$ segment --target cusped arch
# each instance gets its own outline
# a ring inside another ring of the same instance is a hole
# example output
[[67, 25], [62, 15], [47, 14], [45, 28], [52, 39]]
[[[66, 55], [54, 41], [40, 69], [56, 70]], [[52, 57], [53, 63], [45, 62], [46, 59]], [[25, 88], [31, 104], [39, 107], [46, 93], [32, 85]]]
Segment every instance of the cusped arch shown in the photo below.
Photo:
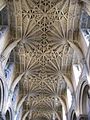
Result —
[[79, 85], [78, 94], [77, 98], [77, 102], [79, 114], [87, 114], [88, 111], [87, 111], [88, 97], [89, 84], [88, 83], [86, 80], [82, 80], [82, 81]]
[[71, 115], [70, 120], [77, 120], [77, 116], [76, 115], [75, 110], [72, 110], [72, 111]]
[[6, 116], [5, 114], [6, 120], [12, 120], [12, 112], [10, 107], [6, 112]]
[[80, 109], [82, 114], [88, 114], [87, 108], [88, 100], [88, 93], [89, 85], [84, 83], [83, 84], [81, 89], [80, 100]]

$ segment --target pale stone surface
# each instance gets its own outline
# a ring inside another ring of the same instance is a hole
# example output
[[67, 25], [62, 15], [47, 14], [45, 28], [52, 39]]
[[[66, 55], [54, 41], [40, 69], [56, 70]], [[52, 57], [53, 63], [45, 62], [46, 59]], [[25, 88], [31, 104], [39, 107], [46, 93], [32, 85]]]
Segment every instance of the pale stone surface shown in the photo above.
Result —
[[[1, 109], [0, 107], [1, 112], [4, 116], [3, 120], [7, 119], [14, 120], [65, 120], [63, 119], [70, 120], [89, 120], [89, 115], [90, 110], [89, 106], [90, 106], [89, 90], [90, 80], [89, 76], [90, 70], [89, 71], [90, 65], [90, 54], [89, 49], [90, 45], [89, 40], [89, 13], [89, 7], [88, 0], [80, 0], [82, 1], [74, 0], [6, 0], [7, 8], [8, 20], [7, 31], [0, 30], [4, 33], [0, 36], [0, 99], [0, 103]], [[6, 1], [0, 0], [0, 7], [2, 11]], [[86, 16], [82, 16], [82, 10], [87, 12]], [[77, 65], [77, 72], [73, 69], [73, 65]], [[5, 26], [2, 23], [1, 27]], [[86, 7], [88, 8], [88, 13], [86, 8]], [[86, 39], [88, 41], [88, 45], [87, 43]]]

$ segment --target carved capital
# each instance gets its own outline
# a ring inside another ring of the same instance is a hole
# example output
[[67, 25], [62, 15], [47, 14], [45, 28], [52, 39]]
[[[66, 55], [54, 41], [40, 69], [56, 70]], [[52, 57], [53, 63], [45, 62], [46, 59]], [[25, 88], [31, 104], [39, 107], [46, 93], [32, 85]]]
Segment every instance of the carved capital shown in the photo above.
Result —
[[81, 114], [78, 119], [79, 120], [88, 120], [88, 115]]
[[5, 120], [5, 115], [2, 115], [2, 112], [0, 112], [0, 120]]
[[86, 62], [85, 58], [84, 58], [80, 60], [81, 64], [84, 64], [82, 65], [86, 64]]

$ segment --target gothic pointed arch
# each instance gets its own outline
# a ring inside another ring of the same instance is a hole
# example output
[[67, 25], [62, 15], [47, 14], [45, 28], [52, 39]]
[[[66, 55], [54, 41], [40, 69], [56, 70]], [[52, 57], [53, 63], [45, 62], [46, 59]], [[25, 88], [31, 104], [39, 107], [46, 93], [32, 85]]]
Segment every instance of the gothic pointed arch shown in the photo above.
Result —
[[[87, 37], [83, 35], [81, 24], [81, 20], [79, 19], [84, 19], [84, 25], [87, 24], [84, 18], [81, 17], [82, 15], [81, 11], [84, 10], [89, 14], [89, 0], [44, 0], [1, 0], [0, 3], [0, 79], [0, 118], [8, 120], [69, 120], [78, 120], [80, 116], [82, 119], [84, 114], [88, 115], [89, 111], [89, 107], [86, 106], [89, 104], [89, 80], [87, 80], [87, 76], [89, 78], [89, 63], [90, 52], [86, 53], [87, 51], [84, 50], [85, 46], [83, 48], [82, 44], [82, 38], [84, 39]], [[78, 69], [76, 75], [72, 70], [72, 65], [80, 65], [81, 70], [80, 75]], [[88, 37], [90, 31], [88, 29]], [[74, 76], [78, 76], [79, 73], [78, 79]], [[88, 20], [88, 25], [90, 23]]]

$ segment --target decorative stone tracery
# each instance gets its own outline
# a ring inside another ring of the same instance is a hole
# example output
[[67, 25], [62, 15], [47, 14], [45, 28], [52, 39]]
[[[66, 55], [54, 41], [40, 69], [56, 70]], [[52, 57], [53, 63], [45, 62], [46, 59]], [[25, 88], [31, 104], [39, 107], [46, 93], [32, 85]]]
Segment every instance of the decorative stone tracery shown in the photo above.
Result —
[[[11, 31], [10, 38], [10, 44], [11, 45], [7, 44], [0, 54], [1, 58], [1, 69], [0, 74], [5, 84], [4, 87], [7, 86], [4, 90], [5, 93], [4, 98], [4, 106], [2, 111], [8, 116], [9, 115], [7, 111], [9, 107], [13, 105], [15, 100], [14, 108], [10, 111], [13, 112], [14, 120], [20, 119], [24, 120], [25, 119], [40, 120], [44, 119], [48, 120], [52, 119], [57, 120], [61, 120], [63, 117], [63, 111], [62, 107], [64, 106], [65, 114], [67, 114], [66, 119], [70, 120], [69, 116], [67, 97], [67, 86], [70, 90], [72, 97], [72, 104], [70, 109], [72, 110], [74, 105], [75, 106], [73, 114], [72, 112], [71, 120], [76, 120], [79, 114], [83, 114], [82, 108], [83, 108], [82, 102], [84, 95], [83, 96], [84, 89], [84, 85], [81, 85], [81, 89], [79, 88], [80, 86], [76, 86], [78, 89], [80, 94], [77, 95], [77, 91], [75, 89], [72, 79], [72, 64], [80, 64], [82, 68], [82, 72], [80, 79], [84, 80], [88, 85], [86, 72], [83, 69], [86, 65], [86, 61], [78, 37], [79, 26], [81, 11], [82, 6], [78, 0], [52, 0], [54, 1], [48, 0], [11, 0], [7, 1], [7, 5], [9, 12], [9, 26]], [[7, 65], [11, 65], [11, 61], [14, 63], [15, 67], [12, 73], [8, 71], [7, 75], [9, 72], [10, 74], [8, 83], [8, 75], [5, 76], [4, 71], [8, 69]], [[83, 120], [83, 119], [87, 120], [87, 116], [80, 115], [79, 119]], [[76, 105], [79, 101], [80, 105], [79, 103], [81, 112]], [[82, 95], [78, 101], [78, 96], [79, 96]], [[7, 119], [11, 120], [10, 115]], [[88, 92], [84, 94], [88, 96]], [[6, 99], [7, 105], [5, 102]]]

